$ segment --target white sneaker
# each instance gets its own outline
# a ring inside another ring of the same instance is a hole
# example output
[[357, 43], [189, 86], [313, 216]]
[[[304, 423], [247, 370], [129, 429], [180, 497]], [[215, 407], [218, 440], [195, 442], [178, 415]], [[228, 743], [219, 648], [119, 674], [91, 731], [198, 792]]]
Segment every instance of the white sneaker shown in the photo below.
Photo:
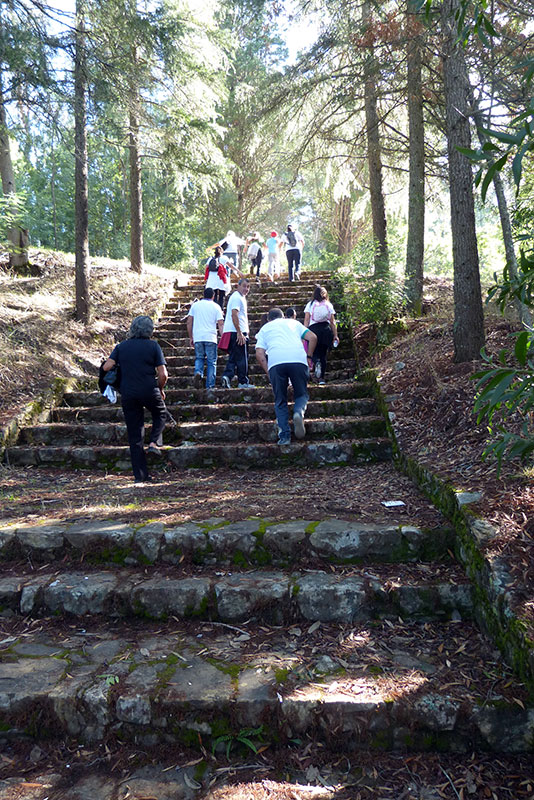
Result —
[[301, 412], [295, 412], [293, 415], [294, 430], [296, 438], [300, 439], [304, 438], [306, 431], [303, 416]]
[[317, 361], [314, 370], [314, 374], [317, 380], [320, 380], [321, 376], [321, 365], [319, 361]]

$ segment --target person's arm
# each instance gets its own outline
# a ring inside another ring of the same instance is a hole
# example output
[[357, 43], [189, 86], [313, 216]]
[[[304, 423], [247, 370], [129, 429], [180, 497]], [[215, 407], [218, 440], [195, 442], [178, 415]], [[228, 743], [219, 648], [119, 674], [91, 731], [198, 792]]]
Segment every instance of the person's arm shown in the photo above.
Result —
[[330, 324], [334, 337], [334, 342], [338, 342], [339, 344], [339, 339], [337, 329], [337, 325], [334, 314], [332, 314], [330, 320]]
[[239, 313], [237, 308], [232, 308], [232, 321], [235, 328], [237, 332], [237, 344], [241, 346], [245, 344], [246, 341], [244, 336], [240, 329], [239, 322]]
[[262, 368], [268, 376], [268, 363], [266, 355], [266, 350], [260, 347], [256, 347], [256, 359], [258, 363]]
[[223, 333], [224, 319], [222, 318], [217, 321], [218, 333], [220, 338], [221, 337]]
[[308, 351], [307, 356], [308, 360], [311, 360], [316, 347], [317, 342], [317, 338], [316, 334], [309, 330], [308, 330], [300, 337], [308, 342]]
[[102, 366], [103, 370], [106, 372], [110, 371], [115, 365], [116, 363], [114, 359], [108, 358]]
[[305, 312], [304, 319], [304, 325], [305, 327], [309, 327], [310, 321], [310, 312]]
[[187, 332], [190, 340], [190, 344], [193, 346], [194, 345], [193, 332], [193, 317], [190, 315], [188, 315], [186, 323], [187, 327]]
[[161, 365], [157, 367], [157, 379], [158, 387], [160, 390], [163, 400], [165, 400], [165, 395], [164, 388], [167, 382], [168, 378], [168, 373], [167, 369], [165, 365]]

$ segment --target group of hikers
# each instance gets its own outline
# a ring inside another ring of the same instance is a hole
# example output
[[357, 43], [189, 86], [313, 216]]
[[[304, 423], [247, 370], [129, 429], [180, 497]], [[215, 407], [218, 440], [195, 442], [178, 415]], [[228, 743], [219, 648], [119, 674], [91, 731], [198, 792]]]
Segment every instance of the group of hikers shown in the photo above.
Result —
[[[267, 275], [269, 280], [274, 282], [280, 277], [281, 269], [280, 260], [281, 252], [285, 251], [290, 282], [299, 280], [304, 242], [302, 235], [293, 225], [288, 224], [286, 231], [279, 235], [274, 229], [266, 240], [262, 238], [259, 232], [255, 232], [245, 239], [239, 237], [230, 229], [224, 238], [213, 245], [214, 255], [206, 262], [205, 275], [206, 287], [214, 290], [216, 302], [223, 308], [225, 298], [231, 290], [230, 279], [233, 272], [241, 278], [245, 275], [242, 270], [244, 258], [249, 262], [249, 273], [259, 279], [263, 262], [267, 259]], [[240, 251], [244, 257], [240, 261]]]
[[[324, 286], [316, 285], [312, 297], [305, 307], [303, 323], [297, 320], [295, 308], [271, 308], [256, 337], [255, 349], [257, 362], [268, 376], [272, 387], [278, 432], [278, 445], [285, 447], [291, 443], [288, 402], [289, 383], [293, 389], [293, 428], [296, 439], [302, 439], [306, 432], [304, 419], [308, 398], [308, 383], [311, 374], [320, 384], [325, 382], [328, 350], [339, 343], [335, 312]], [[103, 375], [120, 366], [119, 388], [127, 430], [134, 479], [137, 484], [151, 480], [144, 448], [144, 409], [152, 414], [152, 426], [148, 452], [159, 456], [163, 430], [169, 414], [165, 405], [165, 386], [169, 377], [165, 359], [159, 344], [151, 339], [155, 325], [149, 316], [139, 316], [132, 321], [128, 338], [116, 346], [101, 367]], [[192, 302], [186, 322], [188, 335], [195, 352], [193, 383], [199, 389], [205, 383], [208, 401], [214, 401], [218, 349], [228, 352], [221, 383], [222, 388], [230, 389], [232, 381], [237, 375], [238, 389], [255, 389], [249, 378], [248, 346], [250, 333], [247, 299], [251, 288], [250, 278], [240, 275], [235, 291], [229, 296], [224, 315], [221, 303], [216, 302], [216, 290], [207, 284], [202, 299]], [[222, 247], [217, 243], [215, 251]]]

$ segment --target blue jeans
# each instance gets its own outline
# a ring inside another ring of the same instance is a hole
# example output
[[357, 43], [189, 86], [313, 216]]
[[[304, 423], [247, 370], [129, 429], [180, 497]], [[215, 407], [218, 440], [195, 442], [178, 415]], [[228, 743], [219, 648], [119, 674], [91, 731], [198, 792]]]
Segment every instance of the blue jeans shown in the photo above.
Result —
[[215, 380], [217, 357], [217, 343], [200, 341], [194, 343], [195, 353], [195, 364], [194, 369], [196, 373], [204, 374], [204, 362], [206, 361], [207, 365], [206, 388], [209, 389], [215, 387]]
[[269, 378], [273, 389], [275, 405], [275, 410], [278, 427], [279, 439], [290, 439], [291, 433], [289, 423], [289, 414], [287, 400], [288, 383], [291, 379], [294, 395], [294, 413], [300, 413], [304, 415], [309, 397], [307, 387], [309, 372], [307, 365], [300, 363], [283, 363], [269, 369]]
[[248, 384], [248, 334], [245, 334], [245, 344], [240, 346], [237, 342], [237, 333], [232, 331], [228, 353], [228, 358], [223, 375], [231, 381], [237, 371], [238, 381], [239, 384]]

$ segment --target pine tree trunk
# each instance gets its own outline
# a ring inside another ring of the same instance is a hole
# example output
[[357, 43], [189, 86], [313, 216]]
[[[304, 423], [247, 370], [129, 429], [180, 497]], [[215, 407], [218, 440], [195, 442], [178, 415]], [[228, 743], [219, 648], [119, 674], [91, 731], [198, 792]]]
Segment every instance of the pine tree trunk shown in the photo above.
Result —
[[6, 207], [6, 211], [11, 219], [11, 226], [8, 231], [9, 266], [14, 269], [24, 271], [28, 264], [28, 232], [17, 224], [18, 210], [16, 199], [16, 187], [10, 147], [9, 134], [7, 124], [7, 117], [5, 108], [1, 76], [0, 72], [0, 176], [3, 194], [6, 199], [12, 198], [13, 202]]
[[443, 42], [442, 61], [443, 65], [451, 213], [451, 228], [453, 244], [454, 282], [454, 318], [453, 337], [455, 362], [462, 362], [478, 358], [485, 341], [483, 312], [475, 220], [472, 171], [469, 159], [458, 151], [458, 147], [471, 148], [469, 112], [470, 87], [464, 53], [457, 41], [457, 33], [454, 18], [458, 0], [443, 0], [441, 23]]
[[424, 237], [425, 215], [425, 165], [423, 103], [421, 73], [421, 44], [420, 31], [422, 27], [414, 14], [408, 14], [407, 79], [409, 135], [409, 181], [408, 224], [405, 291], [408, 301], [408, 307], [417, 314], [421, 313], [423, 290]]
[[343, 256], [349, 255], [352, 249], [353, 235], [353, 229], [351, 211], [352, 213], [352, 206], [350, 197], [341, 197], [335, 206], [335, 223], [337, 243], [337, 251], [338, 255]]
[[142, 198], [142, 187], [141, 166], [139, 150], [139, 96], [137, 86], [132, 84], [130, 94], [129, 129], [130, 190], [130, 258], [132, 270], [138, 273], [142, 273], [144, 268], [143, 215]]
[[[367, 150], [374, 247], [374, 271], [375, 277], [384, 277], [388, 275], [389, 269], [389, 260], [387, 240], [387, 227], [382, 175], [381, 148], [377, 107], [376, 76], [376, 63], [373, 47], [370, 46], [364, 69], [364, 98], [367, 140]], [[362, 17], [364, 24], [367, 28], [371, 24], [369, 0], [365, 0], [362, 10]]]
[[86, 111], [86, 64], [85, 41], [85, 0], [76, 0], [76, 22], [74, 78], [75, 92], [74, 105], [75, 127], [75, 298], [75, 318], [79, 321], [88, 324], [90, 315], [89, 280], [88, 196], [88, 169]]

